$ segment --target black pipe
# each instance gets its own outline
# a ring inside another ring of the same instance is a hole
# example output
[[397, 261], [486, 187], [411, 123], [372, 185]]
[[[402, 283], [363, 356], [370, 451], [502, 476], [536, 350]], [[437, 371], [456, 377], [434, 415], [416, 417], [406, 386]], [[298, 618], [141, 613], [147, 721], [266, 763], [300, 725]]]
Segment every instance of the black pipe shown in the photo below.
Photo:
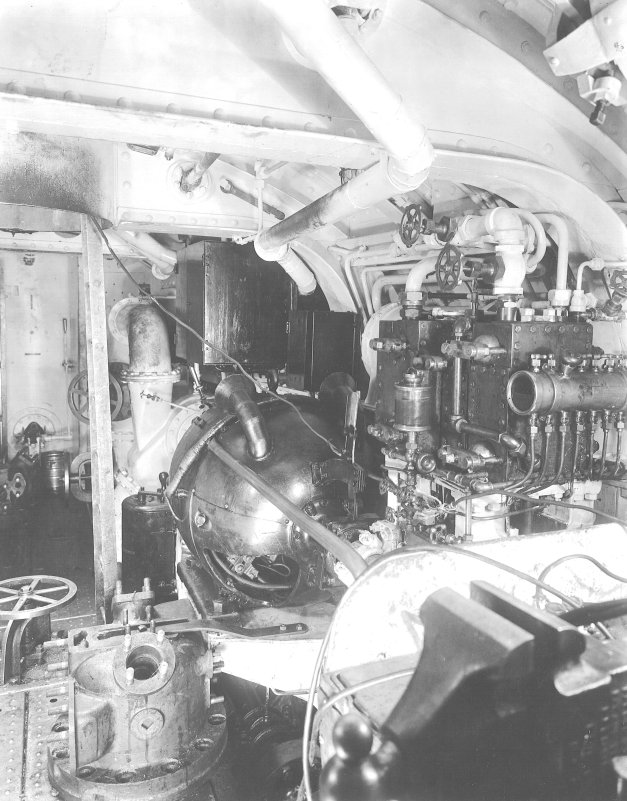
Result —
[[589, 442], [588, 467], [586, 473], [586, 479], [592, 479], [594, 474], [594, 455], [595, 431], [597, 420], [596, 411], [592, 410], [589, 414], [590, 429], [589, 434]]
[[249, 452], [254, 459], [259, 460], [264, 459], [271, 451], [271, 440], [262, 414], [251, 394], [254, 390], [252, 383], [242, 375], [236, 374], [223, 379], [216, 389], [215, 400], [219, 407], [237, 416], [247, 440]]
[[609, 420], [609, 413], [604, 411], [602, 420], [603, 436], [600, 468], [598, 477], [602, 479], [605, 471], [605, 465], [607, 457], [608, 434], [609, 432], [608, 426]]
[[577, 466], [579, 457], [579, 451], [580, 449], [582, 428], [581, 419], [583, 416], [583, 412], [576, 412], [576, 427], [574, 449], [571, 469], [569, 493], [572, 496], [574, 489], [574, 484], [576, 477]]
[[616, 423], [617, 431], [617, 440], [616, 461], [614, 469], [612, 475], [614, 478], [618, 475], [620, 467], [621, 462], [620, 461], [622, 446], [622, 440], [623, 428], [619, 427], [619, 423], [622, 424], [623, 422], [623, 414], [622, 412], [618, 414]]
[[551, 437], [552, 439], [553, 428], [550, 416], [548, 416], [545, 428], [545, 432], [541, 471], [538, 480], [539, 484], [542, 485], [546, 476], [548, 466]]
[[508, 451], [513, 454], [521, 454], [525, 451], [525, 446], [523, 441], [506, 431], [502, 432], [469, 422], [463, 418], [453, 421], [453, 427], [459, 433], [466, 433], [485, 438], [500, 444]]

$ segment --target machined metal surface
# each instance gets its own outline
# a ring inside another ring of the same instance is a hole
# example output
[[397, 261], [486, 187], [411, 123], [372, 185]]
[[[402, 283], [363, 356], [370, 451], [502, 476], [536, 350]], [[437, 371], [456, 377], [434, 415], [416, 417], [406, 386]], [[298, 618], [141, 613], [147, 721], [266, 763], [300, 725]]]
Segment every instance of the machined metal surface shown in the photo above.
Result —
[[206, 781], [226, 747], [226, 715], [220, 702], [209, 706], [209, 684], [213, 671], [212, 659], [198, 635], [184, 635], [172, 640], [160, 632], [101, 627], [85, 631], [70, 631], [68, 639], [69, 674], [67, 704], [52, 730], [48, 743], [48, 769], [52, 785], [64, 800], [162, 798], [170, 800], [186, 798]]

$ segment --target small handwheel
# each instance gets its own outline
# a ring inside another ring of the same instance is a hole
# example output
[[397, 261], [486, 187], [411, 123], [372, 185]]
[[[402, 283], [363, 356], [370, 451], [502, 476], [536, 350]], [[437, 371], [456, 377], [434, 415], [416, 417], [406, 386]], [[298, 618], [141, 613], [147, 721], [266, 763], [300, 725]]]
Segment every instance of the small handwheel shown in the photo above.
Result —
[[[88, 376], [87, 369], [79, 373], [73, 378], [68, 387], [67, 396], [67, 402], [71, 412], [75, 418], [84, 423], [89, 423], [89, 399]], [[124, 396], [122, 386], [116, 377], [109, 373], [109, 388], [111, 415], [111, 419], [116, 420], [123, 406]]]
[[424, 215], [421, 208], [418, 204], [411, 204], [405, 208], [401, 221], [399, 229], [400, 236], [403, 243], [406, 247], [410, 247], [416, 243], [419, 237], [423, 233], [424, 223]]
[[76, 595], [77, 587], [72, 581], [63, 578], [45, 575], [31, 575], [7, 579], [0, 582], [0, 621], [24, 620], [50, 614], [55, 609], [69, 602]]
[[70, 468], [70, 490], [75, 499], [82, 502], [91, 502], [92, 494], [91, 455], [91, 451], [80, 453], [72, 462]]
[[462, 276], [463, 260], [463, 256], [459, 248], [448, 241], [438, 255], [435, 266], [435, 270], [438, 287], [441, 291], [451, 291], [459, 285]]

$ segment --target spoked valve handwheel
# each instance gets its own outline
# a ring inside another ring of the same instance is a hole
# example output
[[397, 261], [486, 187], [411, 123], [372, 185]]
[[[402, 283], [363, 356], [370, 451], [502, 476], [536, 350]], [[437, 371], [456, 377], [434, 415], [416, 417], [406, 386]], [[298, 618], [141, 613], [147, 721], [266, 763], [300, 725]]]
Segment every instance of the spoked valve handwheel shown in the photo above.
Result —
[[31, 575], [7, 579], [0, 582], [0, 621], [24, 620], [48, 615], [57, 608], [71, 601], [76, 594], [77, 588], [75, 583], [63, 578], [45, 575]]
[[463, 255], [459, 248], [448, 241], [438, 255], [435, 266], [435, 271], [438, 287], [442, 291], [451, 291], [458, 286], [462, 278], [463, 262]]
[[[84, 423], [89, 423], [89, 393], [87, 369], [76, 375], [72, 380], [69, 385], [67, 393], [67, 402], [71, 412], [77, 419]], [[121, 384], [113, 374], [109, 372], [109, 391], [110, 397], [111, 419], [116, 420], [122, 409], [124, 401], [124, 396]]]
[[417, 204], [411, 204], [405, 208], [401, 221], [399, 229], [400, 236], [403, 243], [406, 247], [410, 247], [416, 243], [419, 237], [423, 232], [425, 219], [421, 207]]

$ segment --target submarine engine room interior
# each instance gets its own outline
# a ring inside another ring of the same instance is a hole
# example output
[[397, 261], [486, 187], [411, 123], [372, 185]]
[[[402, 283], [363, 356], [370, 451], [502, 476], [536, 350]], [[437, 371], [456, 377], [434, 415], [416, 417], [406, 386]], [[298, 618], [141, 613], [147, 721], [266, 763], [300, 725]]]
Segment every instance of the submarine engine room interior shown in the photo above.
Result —
[[550, 801], [627, 798], [627, 0], [91, 0], [4, 0], [0, 10], [0, 797], [14, 801]]

